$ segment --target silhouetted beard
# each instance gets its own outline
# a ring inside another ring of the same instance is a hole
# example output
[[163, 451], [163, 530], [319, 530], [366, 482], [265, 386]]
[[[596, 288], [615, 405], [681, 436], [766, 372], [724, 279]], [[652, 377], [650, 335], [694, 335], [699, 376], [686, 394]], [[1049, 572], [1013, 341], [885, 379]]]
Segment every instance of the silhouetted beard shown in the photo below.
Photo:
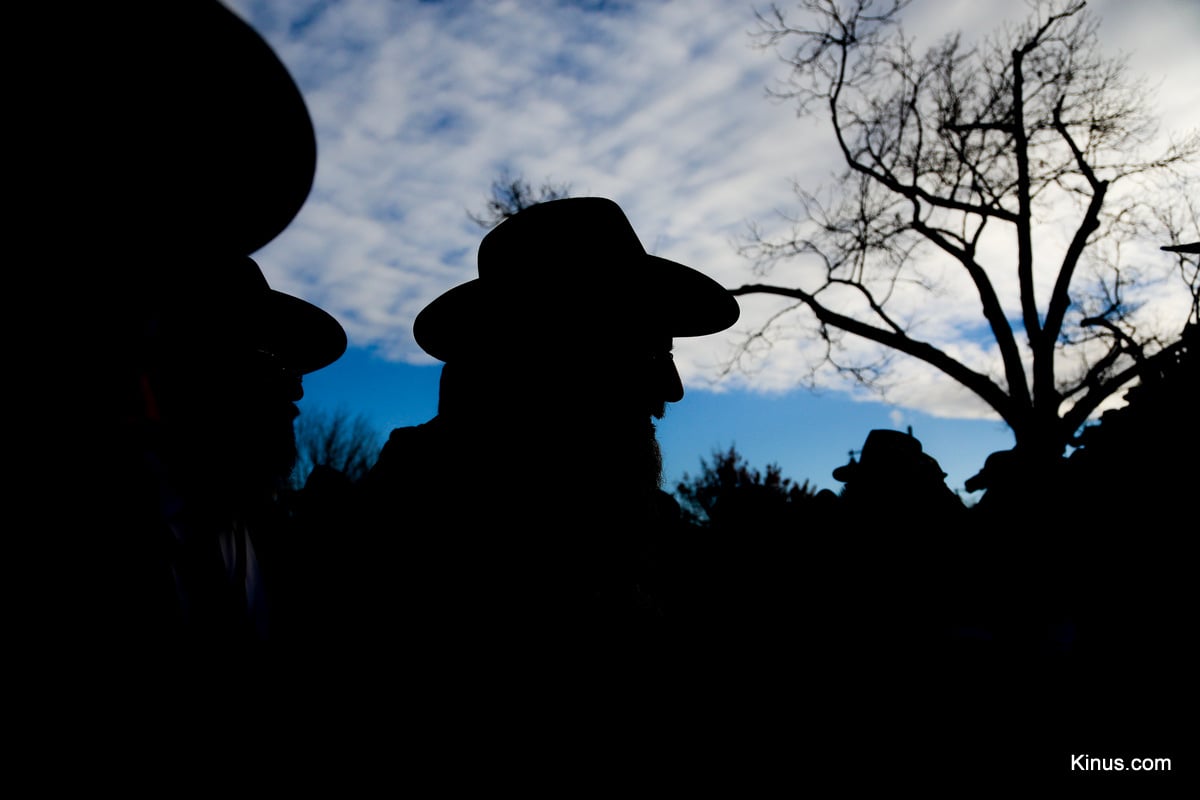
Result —
[[661, 448], [656, 435], [656, 429], [653, 421], [647, 420], [649, 431], [644, 441], [645, 451], [643, 455], [648, 486], [656, 490], [661, 489], [663, 477], [663, 464]]
[[163, 394], [162, 455], [169, 480], [185, 498], [209, 507], [207, 513], [228, 518], [245, 518], [270, 504], [287, 484], [297, 460], [294, 420], [298, 413], [297, 406], [288, 397], [272, 392], [258, 393], [232, 385], [223, 387], [191, 388], [177, 394]]
[[290, 404], [272, 409], [262, 409], [258, 416], [247, 415], [235, 429], [242, 433], [227, 444], [239, 453], [241, 465], [232, 467], [231, 471], [235, 484], [239, 486], [250, 496], [273, 495], [286, 485], [297, 461], [297, 448], [294, 425], [295, 405]]
[[211, 505], [214, 511], [237, 518], [250, 513], [275, 499], [287, 482], [296, 463], [297, 451], [293, 427], [290, 420], [249, 418], [225, 426], [202, 424], [192, 426], [172, 438], [168, 458], [186, 496]]
[[521, 508], [526, 518], [579, 520], [579, 524], [636, 524], [648, 503], [657, 503], [664, 468], [653, 419], [664, 414], [664, 402], [647, 402], [640, 386], [596, 387], [580, 373], [546, 370], [508, 374], [505, 370], [486, 363], [468, 362], [443, 366], [439, 414], [450, 427], [453, 446], [461, 454], [463, 475], [444, 477], [448, 481], [466, 480], [506, 505], [524, 497], [536, 507]]
[[663, 477], [662, 456], [653, 420], [645, 416], [622, 421], [612, 420], [595, 423], [584, 423], [585, 431], [579, 443], [578, 459], [580, 467], [590, 475], [601, 496], [616, 504], [639, 503], [660, 489]]

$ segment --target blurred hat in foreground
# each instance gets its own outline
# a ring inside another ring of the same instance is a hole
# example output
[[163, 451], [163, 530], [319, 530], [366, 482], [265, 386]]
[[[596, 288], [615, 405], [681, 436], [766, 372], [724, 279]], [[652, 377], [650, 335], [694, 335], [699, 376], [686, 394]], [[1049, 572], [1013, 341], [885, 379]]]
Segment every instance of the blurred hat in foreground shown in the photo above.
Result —
[[37, 48], [27, 57], [27, 70], [39, 75], [33, 113], [23, 120], [46, 175], [45, 188], [60, 209], [70, 209], [72, 225], [90, 224], [103, 241], [135, 239], [149, 246], [185, 246], [248, 256], [278, 235], [295, 217], [311, 190], [317, 160], [313, 123], [295, 81], [266, 40], [217, 0], [174, 0], [164, 2], [86, 3], [22, 13], [45, 16], [30, 27]]
[[314, 127], [299, 88], [276, 53], [259, 33], [218, 0], [135, 1], [113, 4], [78, 4], [35, 27], [56, 32], [40, 57], [66, 68], [47, 73], [41, 103], [48, 113], [36, 118], [45, 131], [37, 149], [56, 178], [47, 178], [63, 239], [63, 265], [79, 273], [80, 301], [106, 324], [139, 326], [152, 319], [152, 334], [218, 352], [233, 345], [269, 351], [297, 372], [311, 372], [337, 360], [347, 347], [345, 330], [332, 316], [311, 303], [272, 289], [251, 254], [277, 237], [293, 220], [310, 193], [317, 163]]

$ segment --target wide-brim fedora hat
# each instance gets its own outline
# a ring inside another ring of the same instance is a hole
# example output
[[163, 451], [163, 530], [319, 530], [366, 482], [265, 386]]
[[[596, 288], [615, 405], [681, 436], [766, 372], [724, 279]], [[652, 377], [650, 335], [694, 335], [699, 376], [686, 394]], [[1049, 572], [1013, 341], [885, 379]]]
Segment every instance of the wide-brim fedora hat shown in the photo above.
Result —
[[183, 345], [214, 353], [260, 351], [276, 358], [281, 365], [297, 373], [306, 374], [328, 366], [343, 355], [347, 347], [347, 336], [341, 324], [325, 310], [300, 298], [271, 288], [258, 264], [248, 256], [205, 258], [202, 279], [194, 279], [195, 269], [159, 270], [148, 276], [142, 286], [148, 306], [157, 309], [155, 332], [169, 349]]
[[647, 253], [625, 213], [614, 200], [600, 197], [577, 197], [547, 201], [527, 207], [494, 227], [482, 240], [477, 255], [478, 277], [448, 290], [425, 307], [414, 321], [414, 337], [425, 352], [444, 362], [477, 352], [484, 343], [503, 340], [514, 331], [527, 338], [571, 337], [629, 330], [652, 332], [673, 338], [708, 335], [727, 329], [738, 321], [740, 310], [735, 297], [717, 281], [691, 267]]
[[212, 251], [251, 255], [288, 227], [308, 197], [315, 177], [317, 153], [314, 125], [298, 85], [270, 44], [244, 20], [217, 0], [134, 1], [119, 3], [86, 3], [37, 11], [47, 32], [30, 69], [43, 71], [26, 125], [46, 174], [44, 191], [58, 193], [52, 199], [71, 212], [71, 225], [90, 225], [99, 242], [120, 243], [141, 242], [147, 247], [198, 245]]

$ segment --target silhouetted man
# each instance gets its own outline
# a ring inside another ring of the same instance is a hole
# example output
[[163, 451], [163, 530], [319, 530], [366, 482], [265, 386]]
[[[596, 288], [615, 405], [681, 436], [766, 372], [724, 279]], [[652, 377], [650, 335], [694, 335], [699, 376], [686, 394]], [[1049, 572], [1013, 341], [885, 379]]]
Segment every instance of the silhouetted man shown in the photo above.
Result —
[[[302, 376], [334, 362], [347, 346], [343, 329], [328, 313], [301, 299], [271, 289], [251, 258], [213, 256], [192, 270], [163, 271], [142, 343], [137, 402], [126, 419], [131, 472], [148, 483], [145, 551], [162, 553], [173, 590], [158, 601], [141, 604], [149, 627], [141, 633], [150, 643], [164, 637], [201, 650], [271, 642], [269, 587], [260, 562], [264, 547], [282, 553], [285, 517], [278, 505], [295, 463], [296, 447], [293, 425], [303, 393]], [[148, 564], [146, 578], [154, 575], [154, 564]]]
[[269, 636], [257, 538], [295, 458], [293, 428], [302, 375], [334, 362], [346, 348], [345, 332], [329, 314], [305, 301], [271, 289], [252, 255], [288, 226], [310, 192], [317, 151], [312, 121], [294, 80], [263, 38], [216, 0], [192, 0], [167, 4], [84, 4], [30, 29], [55, 34], [37, 54], [53, 67], [25, 121], [32, 134], [28, 159], [41, 172], [23, 188], [23, 205], [39, 214], [22, 233], [42, 245], [32, 297], [51, 303], [55, 319], [34, 348], [37, 399], [42, 403], [37, 475], [52, 497], [36, 506], [47, 551], [39, 560], [35, 633], [59, 655], [55, 664], [135, 665], [155, 675], [179, 680], [189, 663], [237, 663]]
[[856, 586], [846, 605], [855, 609], [841, 623], [848, 634], [859, 639], [856, 645], [880, 655], [901, 653], [925, 655], [948, 636], [954, 614], [964, 611], [961, 590], [947, 564], [957, 564], [966, 550], [966, 509], [956, 494], [946, 486], [944, 470], [911, 433], [886, 429], [870, 430], [858, 459], [832, 470], [833, 478], [846, 483], [838, 498], [840, 515], [829, 539], [827, 560], [849, 568], [838, 580]]
[[661, 530], [676, 523], [677, 506], [661, 489], [661, 460], [654, 424], [685, 393], [671, 355], [674, 338], [712, 334], [732, 326], [740, 314], [737, 302], [721, 285], [690, 267], [647, 254], [621, 208], [609, 199], [586, 197], [548, 201], [525, 209], [488, 232], [478, 250], [479, 277], [446, 292], [418, 314], [413, 332], [420, 347], [444, 362], [437, 415], [424, 425], [394, 430], [366, 484], [375, 545], [389, 545], [370, 583], [385, 590], [382, 605], [395, 616], [382, 622], [379, 633], [417, 659], [444, 658], [456, 665], [484, 656], [492, 665], [523, 662], [533, 653], [559, 658], [581, 643], [596, 647], [652, 626], [656, 613], [650, 570]]

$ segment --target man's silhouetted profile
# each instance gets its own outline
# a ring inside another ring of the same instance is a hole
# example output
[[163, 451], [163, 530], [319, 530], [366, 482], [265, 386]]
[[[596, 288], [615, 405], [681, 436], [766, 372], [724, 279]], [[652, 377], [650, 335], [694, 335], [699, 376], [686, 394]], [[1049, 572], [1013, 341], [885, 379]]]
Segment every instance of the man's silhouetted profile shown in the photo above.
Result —
[[256, 263], [248, 257], [211, 255], [187, 270], [182, 263], [145, 280], [155, 286], [154, 301], [144, 317], [134, 401], [124, 421], [129, 477], [145, 481], [145, 537], [139, 547], [164, 559], [143, 561], [144, 577], [170, 575], [172, 592], [162, 597], [133, 598], [132, 618], [145, 615], [146, 629], [130, 633], [146, 642], [178, 643], [201, 650], [271, 641], [269, 588], [260, 561], [264, 548], [280, 550], [284, 515], [276, 505], [295, 464], [296, 448], [293, 425], [303, 393], [302, 376], [337, 360], [347, 344], [342, 328], [328, 313], [296, 297], [270, 289]]
[[366, 484], [374, 546], [387, 544], [387, 557], [373, 564], [376, 595], [392, 615], [378, 630], [416, 663], [430, 659], [486, 676], [490, 671], [534, 667], [553, 676], [583, 648], [600, 659], [654, 627], [659, 611], [650, 580], [659, 537], [677, 523], [677, 506], [661, 488], [661, 463], [654, 423], [685, 393], [671, 355], [673, 338], [712, 334], [730, 327], [740, 315], [737, 303], [721, 285], [692, 268], [646, 253], [622, 209], [609, 199], [586, 197], [549, 201], [527, 208], [487, 233], [478, 250], [479, 278], [451, 289], [424, 309], [416, 319], [413, 335], [424, 350], [444, 362], [437, 415], [426, 424], [394, 430]]
[[[270, 637], [266, 554], [279, 543], [268, 534], [276, 492], [288, 476], [296, 453], [292, 429], [304, 374], [331, 364], [346, 349], [346, 333], [332, 316], [306, 301], [271, 289], [252, 254], [280, 234], [300, 209], [312, 185], [316, 159], [314, 128], [296, 84], [265, 39], [216, 0], [162, 4], [83, 4], [29, 29], [55, 33], [37, 52], [48, 77], [24, 120], [37, 173], [22, 199], [39, 213], [22, 231], [42, 248], [33, 296], [51, 301], [56, 319], [31, 349], [35, 363], [25, 379], [41, 406], [32, 426], [43, 438], [30, 471], [42, 483], [37, 514], [42, 545], [31, 625], [40, 645], [29, 650], [60, 668], [87, 664], [69, 684], [79, 696], [99, 698], [118, 693], [99, 676], [147, 691], [163, 682], [214, 687]], [[177, 703], [190, 692], [167, 694]]]

